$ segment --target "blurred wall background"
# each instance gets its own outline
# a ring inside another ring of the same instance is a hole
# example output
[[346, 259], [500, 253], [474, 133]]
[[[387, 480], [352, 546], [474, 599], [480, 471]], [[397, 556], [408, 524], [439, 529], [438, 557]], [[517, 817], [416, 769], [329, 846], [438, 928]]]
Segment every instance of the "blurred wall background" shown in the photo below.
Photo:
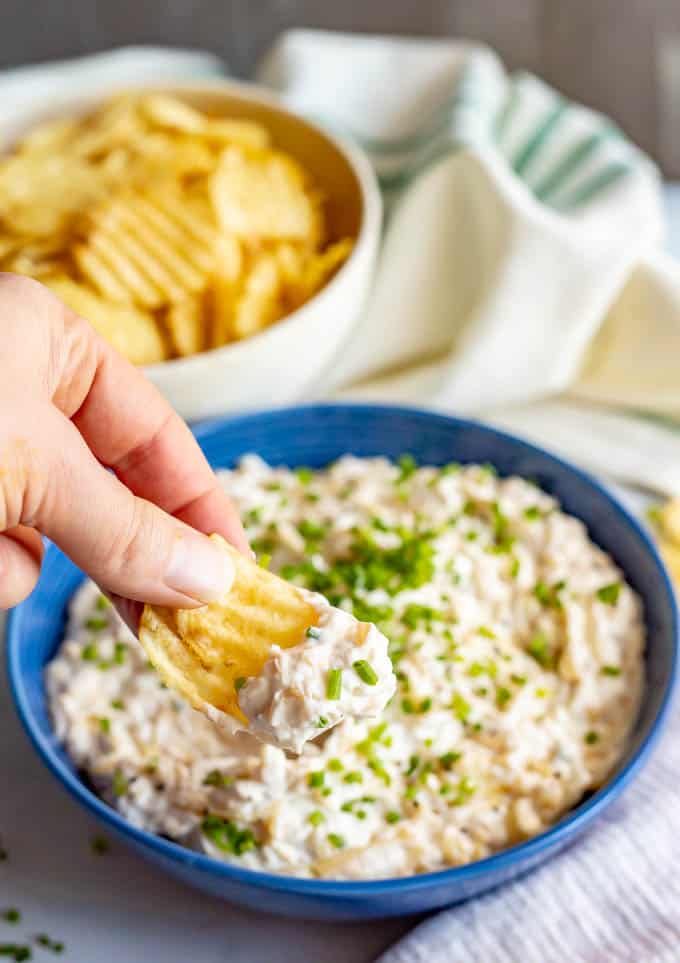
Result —
[[158, 43], [206, 48], [221, 54], [234, 74], [246, 76], [280, 30], [302, 26], [363, 31], [462, 36], [488, 43], [498, 51], [510, 67], [523, 67], [537, 72], [569, 96], [608, 112], [631, 136], [660, 162], [666, 174], [680, 176], [680, 0], [341, 0], [98, 0], [0, 0], [0, 67], [85, 53], [129, 43]]

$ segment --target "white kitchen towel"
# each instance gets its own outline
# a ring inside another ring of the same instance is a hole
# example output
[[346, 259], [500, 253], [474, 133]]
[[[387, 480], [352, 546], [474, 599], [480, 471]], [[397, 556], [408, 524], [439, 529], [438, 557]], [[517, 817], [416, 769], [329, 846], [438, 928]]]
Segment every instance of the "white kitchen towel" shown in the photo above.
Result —
[[[292, 107], [357, 140], [371, 156], [390, 205], [381, 259], [370, 303], [330, 377], [342, 397], [418, 403], [487, 417], [621, 480], [665, 492], [680, 492], [680, 469], [657, 474], [653, 460], [680, 465], [680, 437], [666, 426], [637, 426], [637, 410], [673, 417], [680, 415], [680, 393], [673, 360], [680, 355], [680, 272], [675, 262], [659, 253], [663, 232], [658, 171], [604, 116], [570, 102], [531, 74], [508, 75], [492, 51], [466, 42], [364, 36], [301, 30], [285, 34], [261, 64], [258, 79], [276, 88]], [[559, 394], [579, 399], [582, 404], [526, 405]], [[612, 452], [607, 428], [625, 423], [630, 426], [630, 443], [623, 430]], [[653, 436], [653, 448], [636, 449], [640, 435]], [[575, 442], [574, 425], [582, 426]]]

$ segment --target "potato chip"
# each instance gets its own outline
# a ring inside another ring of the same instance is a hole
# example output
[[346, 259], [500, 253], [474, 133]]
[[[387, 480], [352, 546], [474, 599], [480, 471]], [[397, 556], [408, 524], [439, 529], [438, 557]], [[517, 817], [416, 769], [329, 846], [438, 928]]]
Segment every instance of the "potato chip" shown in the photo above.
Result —
[[270, 324], [280, 315], [280, 279], [275, 258], [269, 254], [263, 254], [256, 259], [244, 282], [242, 290], [236, 302], [231, 323], [231, 331], [234, 338], [239, 339], [251, 336]]
[[210, 140], [218, 142], [231, 143], [248, 149], [263, 151], [270, 147], [271, 139], [267, 130], [261, 125], [253, 121], [243, 120], [211, 119], [207, 121], [204, 131], [204, 136]]
[[177, 354], [182, 357], [199, 352], [203, 349], [204, 331], [202, 298], [198, 295], [186, 300], [172, 304], [168, 310], [166, 321], [172, 343]]
[[35, 127], [0, 163], [0, 268], [46, 281], [83, 315], [91, 309], [96, 328], [135, 363], [152, 363], [168, 356], [183, 356], [254, 335], [306, 301], [323, 285], [351, 250], [351, 240], [327, 241], [322, 198], [301, 164], [273, 146], [268, 129], [249, 119], [209, 116], [173, 96], [151, 92], [135, 92], [117, 96], [88, 116], [50, 121]]
[[147, 96], [140, 101], [140, 107], [143, 115], [156, 125], [187, 133], [201, 133], [205, 127], [206, 121], [202, 114], [187, 104], [173, 97], [157, 94], [152, 94]]
[[218, 220], [223, 230], [247, 239], [308, 239], [314, 237], [318, 229], [316, 207], [304, 189], [304, 174], [292, 160], [277, 152], [250, 157], [230, 146], [223, 152], [216, 172], [211, 183], [211, 194]]
[[212, 539], [228, 553], [234, 564], [235, 576], [232, 587], [219, 601], [194, 609], [174, 609], [145, 605], [139, 628], [140, 642], [165, 684], [177, 691], [196, 708], [205, 709], [206, 704], [248, 723], [238, 705], [237, 680], [260, 674], [274, 646], [289, 648], [299, 643], [307, 628], [318, 624], [319, 614], [298, 589], [244, 556], [217, 535], [211, 535]]
[[235, 238], [221, 237], [218, 245], [216, 266], [208, 288], [208, 303], [211, 320], [209, 341], [212, 348], [219, 347], [234, 339], [234, 310], [238, 299], [245, 270], [243, 253], [240, 244]]
[[122, 354], [135, 364], [150, 364], [165, 360], [167, 352], [158, 328], [151, 316], [132, 307], [117, 305], [106, 301], [84, 287], [67, 278], [49, 279], [45, 282], [56, 295], [75, 312], [90, 322], [94, 328]]

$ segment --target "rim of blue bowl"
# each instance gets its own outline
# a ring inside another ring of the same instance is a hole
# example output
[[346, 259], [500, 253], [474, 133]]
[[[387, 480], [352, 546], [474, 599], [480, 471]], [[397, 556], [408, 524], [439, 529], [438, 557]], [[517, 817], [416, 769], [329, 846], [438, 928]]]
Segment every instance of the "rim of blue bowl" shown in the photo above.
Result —
[[479, 429], [490, 436], [512, 442], [527, 453], [538, 454], [575, 474], [602, 495], [642, 542], [655, 565], [669, 599], [674, 644], [671, 667], [658, 712], [642, 742], [625, 766], [589, 798], [570, 811], [556, 824], [537, 836], [470, 864], [410, 876], [358, 881], [328, 880], [281, 875], [243, 868], [184, 847], [180, 844], [133, 826], [92, 791], [55, 755], [49, 742], [36, 727], [26, 696], [19, 667], [19, 634], [15, 628], [19, 607], [9, 613], [6, 632], [6, 657], [10, 690], [22, 724], [39, 755], [64, 788], [88, 810], [116, 831], [164, 857], [227, 879], [263, 889], [322, 897], [374, 897], [416, 891], [433, 886], [472, 881], [489, 873], [527, 864], [544, 851], [568, 842], [582, 826], [589, 824], [623, 792], [648, 760], [662, 733], [678, 684], [679, 615], [674, 590], [664, 564], [649, 534], [635, 517], [609, 490], [590, 474], [539, 446], [475, 420], [446, 415], [423, 408], [346, 402], [342, 403], [316, 403], [261, 410], [241, 415], [216, 417], [196, 424], [191, 428], [199, 441], [228, 427], [277, 415], [291, 415], [299, 412], [344, 410], [389, 416], [418, 416], [447, 425]]

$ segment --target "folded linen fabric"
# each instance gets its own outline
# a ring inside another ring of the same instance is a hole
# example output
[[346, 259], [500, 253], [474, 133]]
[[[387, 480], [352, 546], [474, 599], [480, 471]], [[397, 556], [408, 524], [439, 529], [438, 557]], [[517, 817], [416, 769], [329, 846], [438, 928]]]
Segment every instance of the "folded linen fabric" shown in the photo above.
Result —
[[[500, 419], [504, 424], [578, 459], [580, 447], [573, 444], [574, 425], [581, 421], [588, 465], [629, 482], [667, 491], [680, 491], [677, 471], [658, 479], [647, 460], [619, 438], [620, 457], [609, 458], [606, 414], [562, 401], [559, 406], [527, 405], [560, 394], [634, 414], [639, 410], [673, 417], [680, 414], [673, 360], [680, 350], [680, 273], [675, 262], [659, 253], [663, 234], [659, 176], [653, 164], [605, 116], [570, 102], [531, 74], [508, 75], [492, 51], [464, 42], [294, 31], [284, 35], [262, 63], [257, 78], [275, 87], [293, 107], [356, 139], [369, 153], [390, 203], [382, 254], [370, 302], [334, 372], [334, 386], [345, 397], [413, 402]], [[665, 427], [656, 427], [655, 445], [665, 464], [680, 460], [680, 439]]]

